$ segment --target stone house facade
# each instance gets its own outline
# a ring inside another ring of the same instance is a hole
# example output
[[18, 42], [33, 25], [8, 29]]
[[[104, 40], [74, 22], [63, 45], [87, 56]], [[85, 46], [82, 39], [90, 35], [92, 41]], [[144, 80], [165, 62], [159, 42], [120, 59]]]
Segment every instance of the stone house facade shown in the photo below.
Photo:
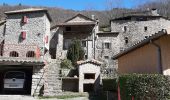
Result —
[[[102, 61], [106, 62], [108, 64], [104, 71], [106, 71], [103, 73], [109, 73], [109, 75], [115, 76], [116, 70], [113, 70], [118, 68], [118, 64], [117, 60], [112, 60], [112, 56], [113, 56], [131, 46], [139, 41], [149, 37], [150, 36], [158, 31], [169, 27], [170, 25], [170, 20], [167, 18], [162, 16], [157, 13], [157, 9], [152, 9], [152, 10], [137, 12], [126, 13], [121, 17], [113, 19], [110, 21], [111, 27], [111, 32], [100, 32], [97, 34], [98, 38], [96, 44], [96, 50], [98, 58], [102, 58]], [[105, 47], [106, 44], [109, 49], [104, 49]]]
[[119, 41], [120, 49], [121, 50], [123, 50], [128, 47], [132, 45], [133, 44], [137, 43], [137, 42], [146, 38], [162, 29], [168, 28], [170, 26], [170, 22], [168, 18], [162, 16], [157, 13], [157, 9], [152, 9], [152, 10], [140, 12], [135, 12], [126, 14], [122, 17], [114, 19], [111, 20], [111, 31], [114, 32], [119, 32], [119, 37], [121, 41]]
[[79, 39], [81, 42], [81, 44], [84, 49], [85, 53], [85, 57], [89, 59], [94, 58], [95, 58], [95, 40], [96, 34], [98, 30], [98, 21], [87, 17], [81, 14], [77, 14], [77, 15], [69, 19], [62, 23], [60, 23], [55, 26], [51, 28], [52, 38], [51, 36], [51, 41], [57, 41], [55, 42], [51, 42], [50, 46], [51, 50], [52, 53], [51, 53], [54, 58], [58, 59], [62, 59], [66, 58], [67, 51], [69, 46], [71, 43], [73, 39]]
[[[101, 72], [114, 77], [117, 66], [117, 60], [112, 61], [112, 56], [116, 54], [135, 43], [155, 33], [159, 30], [169, 27], [170, 21], [163, 17], [157, 14], [155, 10], [151, 12], [145, 12], [145, 15], [141, 14], [130, 15], [118, 18], [111, 20], [111, 32], [103, 32], [99, 31], [99, 21], [93, 17], [89, 18], [81, 14], [78, 14], [62, 23], [58, 23], [56, 26], [50, 27], [51, 18], [47, 11], [48, 10], [33, 8], [28, 9], [6, 12], [7, 17], [6, 21], [0, 22], [0, 61], [0, 65], [2, 66], [0, 70], [0, 79], [3, 79], [5, 73], [9, 70], [19, 70], [29, 74], [27, 94], [35, 95], [39, 95], [43, 91], [42, 95], [49, 96], [53, 96], [61, 93], [62, 83], [60, 75], [60, 60], [66, 58], [67, 50], [73, 39], [77, 38], [81, 40], [81, 45], [85, 51], [85, 57], [87, 61], [91, 59], [95, 59], [105, 63], [106, 65], [99, 66], [95, 64], [91, 65], [91, 62], [85, 63], [85, 68], [87, 67], [88, 71], [93, 73], [97, 73], [97, 76], [100, 76]], [[86, 70], [81, 71], [79, 71], [80, 76], [75, 78], [74, 77], [66, 79], [74, 80], [74, 79], [80, 83], [87, 83], [80, 78], [84, 77], [80, 75]], [[3, 83], [0, 83], [0, 87], [1, 87], [3, 87]], [[3, 90], [0, 88], [0, 94]], [[82, 85], [80, 90], [82, 92]], [[81, 70], [81, 63], [80, 65], [80, 70]]]
[[[44, 78], [44, 73], [48, 71], [47, 66], [49, 61], [48, 57], [50, 30], [50, 22], [52, 21], [50, 16], [47, 11], [48, 10], [42, 9], [34, 8], [31, 8], [27, 9], [4, 12], [7, 16], [6, 21], [2, 21], [0, 24], [0, 29], [1, 45], [0, 52], [1, 50], [0, 63], [1, 67], [0, 72], [0, 79], [4, 81], [5, 74], [9, 71], [21, 71], [25, 73], [26, 74], [25, 85], [24, 83], [25, 88], [23, 90], [22, 94], [38, 95], [40, 92], [42, 88], [46, 88], [46, 86], [44, 86], [44, 80], [48, 78]], [[0, 94], [5, 93], [5, 89], [3, 87], [3, 81], [1, 81], [0, 86]]]

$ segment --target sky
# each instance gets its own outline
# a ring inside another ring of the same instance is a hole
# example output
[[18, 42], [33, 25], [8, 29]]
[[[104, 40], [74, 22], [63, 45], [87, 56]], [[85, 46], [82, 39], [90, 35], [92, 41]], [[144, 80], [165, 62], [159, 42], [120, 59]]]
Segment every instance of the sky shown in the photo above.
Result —
[[[11, 5], [18, 5], [20, 2], [22, 5], [37, 6], [53, 7], [66, 8], [64, 9], [80, 10], [105, 10], [107, 9], [106, 5], [108, 5], [107, 1], [111, 1], [109, 0], [0, 0], [0, 4], [2, 5], [4, 3]], [[146, 2], [150, 0], [112, 0], [114, 6], [119, 5], [122, 7], [127, 8], [133, 8], [140, 4], [146, 3]], [[120, 1], [121, 3], [116, 2], [116, 1]]]

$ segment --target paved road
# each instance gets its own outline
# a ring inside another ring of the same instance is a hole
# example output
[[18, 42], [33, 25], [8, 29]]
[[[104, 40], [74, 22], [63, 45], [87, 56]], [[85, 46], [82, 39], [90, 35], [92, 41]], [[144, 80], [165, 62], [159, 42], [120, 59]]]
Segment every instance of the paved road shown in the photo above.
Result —
[[[31, 96], [19, 95], [0, 95], [0, 100], [64, 100], [62, 99], [57, 99], [53, 98], [49, 99], [41, 99], [35, 98]], [[78, 98], [64, 99], [65, 100], [88, 100], [88, 98], [84, 97], [78, 97]]]
[[36, 100], [36, 99], [30, 96], [20, 95], [0, 95], [0, 100]]

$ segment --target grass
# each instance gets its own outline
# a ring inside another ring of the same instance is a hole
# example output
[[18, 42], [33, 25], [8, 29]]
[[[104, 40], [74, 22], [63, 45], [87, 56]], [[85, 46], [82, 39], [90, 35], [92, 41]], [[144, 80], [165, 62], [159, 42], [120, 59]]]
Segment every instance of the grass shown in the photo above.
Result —
[[74, 98], [79, 97], [87, 97], [84, 95], [80, 94], [76, 95], [70, 94], [71, 95], [66, 95], [52, 96], [42, 96], [38, 98], [41, 99], [49, 99], [53, 98], [62, 99]]

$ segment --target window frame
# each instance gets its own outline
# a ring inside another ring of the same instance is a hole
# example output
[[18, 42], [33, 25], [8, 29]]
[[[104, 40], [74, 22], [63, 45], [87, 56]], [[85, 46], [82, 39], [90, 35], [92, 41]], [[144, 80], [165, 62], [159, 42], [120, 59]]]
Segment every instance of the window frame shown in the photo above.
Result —
[[[104, 45], [104, 49], [111, 49], [111, 42], [105, 42], [103, 43]], [[107, 44], [108, 44], [108, 45], [107, 46]]]

